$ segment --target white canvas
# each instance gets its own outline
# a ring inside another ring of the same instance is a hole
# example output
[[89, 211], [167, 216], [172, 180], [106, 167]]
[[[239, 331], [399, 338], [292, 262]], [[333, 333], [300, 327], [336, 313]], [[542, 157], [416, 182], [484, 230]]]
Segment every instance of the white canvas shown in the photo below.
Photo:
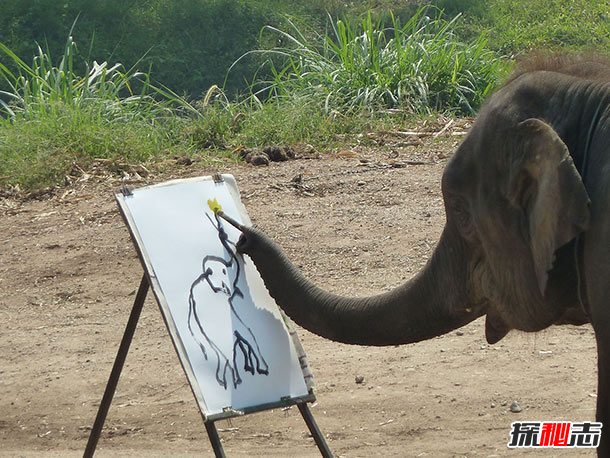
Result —
[[[309, 374], [300, 345], [289, 332], [279, 310], [267, 291], [253, 263], [248, 257], [235, 254], [235, 246], [241, 232], [221, 219], [217, 218], [207, 204], [208, 198], [217, 199], [225, 213], [244, 225], [251, 224], [242, 204], [233, 177], [223, 174], [224, 182], [216, 183], [209, 177], [180, 180], [134, 190], [130, 196], [118, 194], [117, 198], [133, 233], [149, 272], [157, 281], [152, 283], [183, 365], [203, 413], [207, 416], [221, 413], [229, 409], [240, 410], [278, 402], [284, 398], [297, 398], [308, 395]], [[220, 236], [225, 232], [226, 241]]]

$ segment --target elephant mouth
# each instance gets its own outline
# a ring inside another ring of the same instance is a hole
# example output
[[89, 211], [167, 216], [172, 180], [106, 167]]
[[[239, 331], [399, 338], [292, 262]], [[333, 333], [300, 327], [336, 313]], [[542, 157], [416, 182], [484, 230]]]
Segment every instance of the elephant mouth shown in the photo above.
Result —
[[572, 324], [579, 325], [588, 322], [588, 317], [580, 310], [567, 310], [563, 313], [556, 311], [546, 309], [543, 307], [544, 303], [539, 303], [526, 309], [522, 308], [519, 313], [503, 314], [501, 308], [492, 307], [488, 307], [486, 314], [485, 331], [486, 340], [490, 344], [494, 344], [498, 342], [507, 335], [510, 330], [515, 329], [526, 332], [536, 332], [546, 328], [551, 325], [556, 324]]
[[485, 329], [486, 340], [490, 344], [495, 344], [504, 338], [512, 328], [527, 332], [536, 332], [549, 326], [558, 318], [557, 314], [546, 304], [542, 297], [538, 297], [534, 294], [529, 296], [515, 297], [499, 286], [501, 283], [496, 281], [495, 277], [483, 262], [478, 262], [475, 266], [474, 272], [479, 288], [475, 289], [475, 294], [485, 302], [483, 309], [486, 316]]
[[493, 307], [491, 302], [487, 299], [482, 299], [473, 306], [468, 308], [467, 310], [480, 310], [479, 316], [485, 316], [485, 336], [488, 343], [492, 345], [498, 342], [507, 335], [512, 328], [502, 317], [498, 311]]
[[511, 328], [504, 320], [497, 311], [493, 309], [489, 309], [486, 315], [485, 328], [485, 336], [488, 343], [492, 345], [498, 342], [507, 335]]

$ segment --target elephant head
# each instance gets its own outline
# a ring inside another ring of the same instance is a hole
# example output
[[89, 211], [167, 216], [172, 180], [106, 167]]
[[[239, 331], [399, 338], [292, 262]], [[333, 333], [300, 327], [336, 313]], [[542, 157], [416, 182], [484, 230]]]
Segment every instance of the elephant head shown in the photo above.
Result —
[[573, 247], [575, 239], [589, 224], [588, 195], [565, 142], [560, 135], [561, 126], [553, 128], [553, 86], [529, 75], [513, 79], [491, 98], [481, 111], [472, 128], [447, 165], [442, 178], [442, 190], [446, 214], [446, 224], [436, 248], [424, 269], [406, 283], [384, 294], [363, 298], [347, 298], [323, 291], [305, 278], [288, 260], [276, 244], [255, 228], [245, 228], [237, 249], [250, 256], [256, 265], [272, 297], [297, 324], [323, 337], [342, 342], [367, 345], [391, 345], [421, 341], [450, 331], [486, 314], [486, 338], [491, 343], [497, 342], [511, 329], [536, 331], [558, 322], [582, 322], [587, 319], [578, 312], [577, 290]]
[[227, 296], [231, 296], [233, 292], [232, 290], [233, 282], [230, 277], [231, 271], [230, 273], [231, 264], [221, 258], [214, 256], [207, 256], [203, 261], [202, 265], [205, 278], [210, 288], [216, 293], [220, 292]]

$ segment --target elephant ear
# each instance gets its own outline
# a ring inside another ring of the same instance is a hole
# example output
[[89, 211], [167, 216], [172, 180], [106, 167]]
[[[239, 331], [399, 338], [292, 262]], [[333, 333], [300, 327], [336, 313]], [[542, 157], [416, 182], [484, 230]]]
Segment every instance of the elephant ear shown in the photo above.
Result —
[[572, 160], [567, 147], [550, 125], [538, 119], [530, 118], [518, 124], [518, 137], [521, 144], [519, 149], [520, 153], [512, 167], [509, 182], [509, 198], [514, 205], [522, 208], [527, 220], [527, 228], [534, 267], [540, 292], [544, 296], [548, 275], [553, 265], [555, 251], [589, 227], [589, 198], [581, 178]]

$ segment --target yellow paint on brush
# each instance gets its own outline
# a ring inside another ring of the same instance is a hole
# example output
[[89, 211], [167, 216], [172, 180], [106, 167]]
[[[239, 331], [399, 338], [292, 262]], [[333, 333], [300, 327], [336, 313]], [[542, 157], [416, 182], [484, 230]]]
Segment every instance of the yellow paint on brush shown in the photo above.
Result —
[[209, 208], [216, 214], [222, 211], [222, 208], [220, 204], [217, 200], [216, 198], [212, 199], [208, 199], [207, 203], [208, 203]]

